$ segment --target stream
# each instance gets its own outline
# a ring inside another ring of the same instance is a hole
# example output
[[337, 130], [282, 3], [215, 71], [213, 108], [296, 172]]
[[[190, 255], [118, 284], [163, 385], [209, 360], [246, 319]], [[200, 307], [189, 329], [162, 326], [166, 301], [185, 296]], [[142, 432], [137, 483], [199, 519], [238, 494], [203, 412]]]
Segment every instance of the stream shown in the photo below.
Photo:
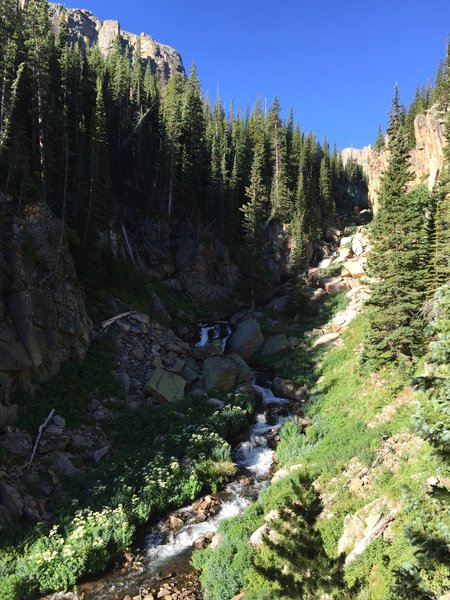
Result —
[[[234, 480], [227, 484], [223, 490], [212, 497], [218, 500], [217, 512], [209, 514], [205, 520], [199, 520], [198, 513], [192, 504], [171, 513], [177, 515], [182, 515], [184, 523], [180, 528], [172, 529], [167, 526], [167, 518], [148, 528], [139, 549], [139, 562], [111, 573], [96, 581], [76, 586], [79, 597], [85, 600], [123, 600], [126, 595], [136, 596], [142, 588], [158, 588], [165, 581], [170, 581], [177, 590], [182, 589], [186, 592], [193, 592], [193, 569], [189, 562], [196, 542], [204, 536], [211, 538], [216, 531], [220, 521], [237, 515], [257, 499], [259, 493], [269, 484], [270, 472], [274, 459], [274, 442], [272, 442], [285, 420], [289, 418], [288, 406], [292, 401], [274, 396], [270, 386], [270, 381], [266, 381], [263, 386], [254, 383], [253, 386], [261, 402], [257, 405], [254, 424], [250, 426], [243, 441], [233, 450], [233, 458], [238, 467], [238, 472]], [[199, 330], [199, 340], [195, 346], [200, 347], [217, 340], [222, 340], [224, 351], [227, 340], [231, 333], [231, 328], [225, 321], [210, 325], [200, 325]], [[181, 596], [188, 598], [201, 598], [196, 580], [197, 595]]]

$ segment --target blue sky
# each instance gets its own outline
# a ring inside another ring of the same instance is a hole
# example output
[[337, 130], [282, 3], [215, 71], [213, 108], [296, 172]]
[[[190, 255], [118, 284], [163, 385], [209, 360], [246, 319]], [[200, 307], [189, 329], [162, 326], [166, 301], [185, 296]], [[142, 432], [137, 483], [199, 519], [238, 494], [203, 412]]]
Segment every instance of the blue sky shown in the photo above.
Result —
[[253, 106], [258, 92], [270, 104], [275, 96], [279, 97], [283, 112], [287, 116], [291, 106], [303, 130], [315, 132], [321, 140], [325, 135], [340, 148], [352, 145], [358, 148], [374, 142], [379, 124], [385, 128], [395, 82], [399, 84], [402, 102], [408, 103], [412, 99], [417, 83], [424, 84], [435, 75], [438, 63], [444, 57], [446, 40], [450, 30], [450, 0], [301, 0], [229, 0], [225, 3], [202, 0], [67, 0], [66, 6], [87, 8], [102, 19], [111, 18], [119, 20], [123, 29], [139, 34], [142, 30], [161, 42], [174, 46], [182, 55], [185, 66], [196, 63], [203, 89], [214, 100], [218, 89], [226, 106], [233, 97], [237, 107]]

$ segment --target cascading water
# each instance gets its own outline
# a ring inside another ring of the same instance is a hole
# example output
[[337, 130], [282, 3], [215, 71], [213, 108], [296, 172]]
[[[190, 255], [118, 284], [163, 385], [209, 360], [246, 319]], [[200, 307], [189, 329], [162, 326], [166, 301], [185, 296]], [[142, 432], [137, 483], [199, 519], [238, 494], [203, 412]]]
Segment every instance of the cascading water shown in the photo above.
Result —
[[200, 340], [194, 345], [197, 347], [203, 347], [207, 344], [218, 340], [222, 340], [222, 352], [225, 351], [226, 344], [231, 334], [231, 327], [226, 321], [220, 321], [213, 324], [203, 324], [199, 325], [199, 332]]
[[[239, 468], [240, 475], [236, 480], [228, 484], [223, 491], [218, 494], [220, 505], [218, 512], [206, 519], [199, 522], [198, 515], [191, 505], [178, 510], [177, 514], [183, 514], [183, 525], [177, 529], [167, 530], [167, 521], [162, 521], [150, 529], [145, 537], [143, 548], [145, 554], [141, 569], [113, 575], [93, 585], [79, 587], [84, 593], [85, 600], [122, 600], [126, 593], [133, 593], [140, 584], [158, 581], [160, 577], [167, 577], [175, 572], [179, 574], [189, 572], [190, 558], [194, 544], [200, 537], [216, 532], [218, 524], [221, 520], [238, 515], [257, 498], [259, 492], [269, 484], [269, 472], [274, 460], [274, 451], [270, 446], [270, 440], [275, 437], [283, 423], [288, 417], [277, 414], [277, 407], [289, 404], [288, 400], [274, 396], [271, 388], [253, 384], [255, 393], [262, 399], [255, 423], [249, 428], [247, 439], [234, 449], [233, 458]], [[200, 339], [195, 346], [201, 347], [215, 340], [222, 340], [224, 349], [231, 330], [227, 323], [216, 323], [212, 325], [200, 325]]]

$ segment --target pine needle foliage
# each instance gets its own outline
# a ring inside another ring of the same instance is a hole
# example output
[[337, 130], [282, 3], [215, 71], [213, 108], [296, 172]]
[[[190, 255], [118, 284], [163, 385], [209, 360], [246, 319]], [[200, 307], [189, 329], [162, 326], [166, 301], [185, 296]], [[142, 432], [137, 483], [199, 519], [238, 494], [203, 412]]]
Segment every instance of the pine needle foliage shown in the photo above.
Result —
[[333, 592], [342, 587], [342, 562], [338, 559], [330, 559], [325, 552], [321, 536], [315, 526], [322, 509], [320, 498], [312, 487], [312, 480], [306, 475], [301, 474], [297, 483], [292, 483], [294, 500], [288, 501], [278, 512], [277, 517], [269, 521], [270, 533], [263, 536], [264, 548], [258, 556], [255, 567], [258, 573], [269, 582], [276, 582], [280, 594], [277, 598], [288, 598], [306, 600], [320, 597], [321, 594]]
[[428, 190], [422, 185], [407, 194], [407, 185], [411, 178], [407, 136], [403, 126], [397, 88], [391, 112], [391, 119], [388, 131], [389, 141], [389, 162], [382, 182], [379, 211], [373, 226], [374, 251], [370, 261], [371, 273], [377, 280], [373, 286], [368, 312], [370, 325], [361, 361], [371, 370], [376, 370], [389, 363], [411, 362], [414, 356], [421, 356], [424, 339], [423, 328], [420, 313], [426, 294], [425, 281], [428, 267], [429, 245], [427, 224], [431, 201]]

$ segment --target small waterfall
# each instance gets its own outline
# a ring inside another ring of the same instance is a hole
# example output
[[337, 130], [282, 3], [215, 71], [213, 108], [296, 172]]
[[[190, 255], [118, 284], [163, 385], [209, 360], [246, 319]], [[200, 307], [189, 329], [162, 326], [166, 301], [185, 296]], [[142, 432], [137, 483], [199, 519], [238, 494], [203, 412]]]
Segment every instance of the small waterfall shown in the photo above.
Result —
[[256, 384], [253, 384], [253, 387], [259, 396], [261, 396], [263, 405], [276, 405], [289, 404], [290, 402], [288, 399], [275, 396], [272, 391], [269, 387], [265, 388], [260, 386]]
[[251, 503], [250, 499], [242, 495], [241, 483], [232, 481], [221, 494], [222, 501], [218, 513], [203, 522], [196, 522], [196, 516], [191, 506], [186, 507], [178, 512], [190, 515], [182, 528], [170, 532], [163, 542], [163, 535], [158, 530], [150, 532], [146, 539], [147, 554], [146, 558], [154, 569], [166, 563], [172, 559], [192, 549], [194, 542], [207, 533], [216, 532], [218, 523], [222, 520], [238, 515]]
[[217, 340], [222, 340], [222, 352], [225, 351], [226, 344], [231, 334], [231, 327], [226, 321], [220, 321], [213, 324], [203, 324], [199, 325], [199, 332], [200, 340], [194, 345], [197, 347], [203, 347], [207, 344]]

